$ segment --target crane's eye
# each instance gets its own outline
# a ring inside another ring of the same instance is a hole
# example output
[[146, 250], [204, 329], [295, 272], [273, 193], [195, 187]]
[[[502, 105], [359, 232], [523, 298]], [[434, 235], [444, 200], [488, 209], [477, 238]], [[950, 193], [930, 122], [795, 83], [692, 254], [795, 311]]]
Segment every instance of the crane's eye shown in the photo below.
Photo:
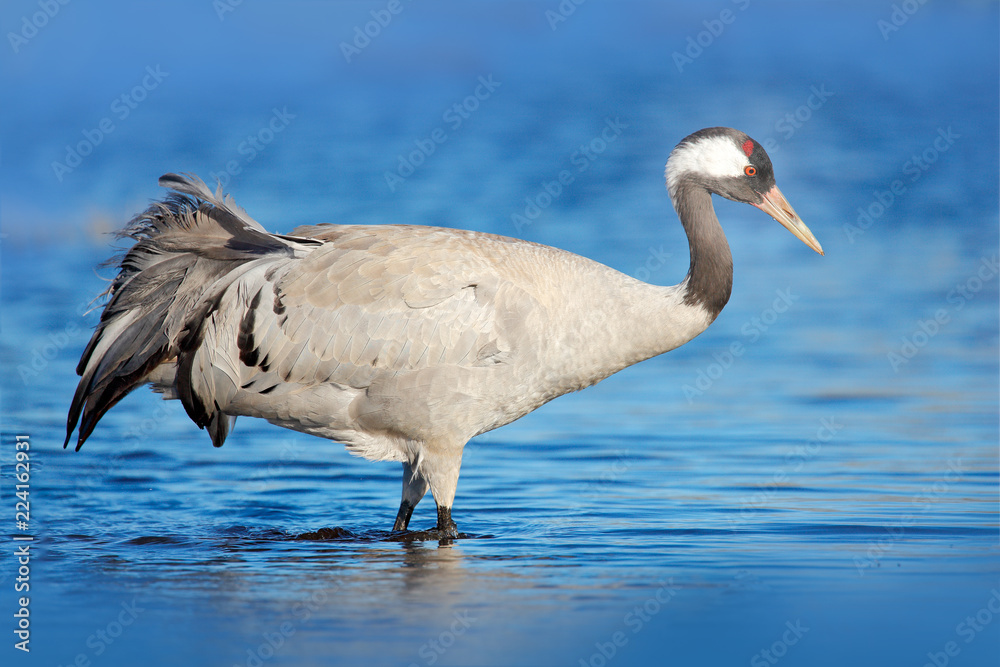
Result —
[[744, 168], [744, 172], [747, 176], [751, 177], [755, 176], [756, 172], [756, 168], [752, 165], [748, 165]]

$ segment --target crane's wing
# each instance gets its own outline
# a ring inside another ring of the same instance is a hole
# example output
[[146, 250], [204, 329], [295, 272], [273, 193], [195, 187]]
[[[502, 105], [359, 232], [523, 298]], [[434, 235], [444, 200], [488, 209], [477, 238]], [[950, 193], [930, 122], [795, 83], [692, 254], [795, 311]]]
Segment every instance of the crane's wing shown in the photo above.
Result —
[[248, 267], [237, 288], [224, 296], [210, 314], [196, 352], [182, 356], [175, 379], [178, 393], [196, 423], [209, 425], [218, 411], [251, 414], [293, 427], [326, 426], [350, 429], [361, 411], [378, 409], [368, 393], [374, 382], [384, 389], [389, 383], [409, 377], [408, 392], [420, 389], [413, 384], [437, 382], [455, 369], [492, 366], [509, 360], [513, 342], [507, 332], [523, 317], [521, 312], [530, 300], [521, 290], [498, 276], [496, 260], [483, 253], [494, 243], [502, 252], [506, 240], [444, 229], [402, 226], [330, 226], [294, 230], [293, 237], [306, 237], [324, 242], [303, 256]]
[[271, 284], [270, 294], [260, 293], [260, 303], [246, 321], [247, 343], [240, 351], [250, 360], [275, 366], [284, 381], [335, 381], [358, 387], [367, 386], [373, 373], [381, 369], [389, 371], [413, 370], [441, 364], [471, 365], [492, 362], [504, 345], [496, 326], [494, 299], [500, 283], [495, 266], [476, 248], [450, 230], [401, 226], [385, 227], [331, 227], [319, 238], [327, 242], [302, 260], [292, 263], [287, 272]]
[[459, 254], [452, 231], [404, 226], [384, 227], [331, 226], [313, 237], [326, 242], [307, 256], [265, 276], [252, 295], [239, 329], [239, 360], [268, 374], [274, 382], [306, 384], [332, 382], [358, 388], [368, 386], [376, 373], [419, 369], [440, 364], [472, 365], [497, 362], [506, 346], [497, 328], [494, 299], [499, 283], [495, 270], [478, 252]]
[[420, 371], [443, 369], [436, 382], [448, 381], [447, 369], [481, 367], [505, 363], [513, 346], [510, 335], [532, 300], [497, 269], [510, 252], [512, 240], [470, 232], [415, 226], [319, 226], [297, 229], [293, 235], [272, 235], [220, 193], [213, 193], [198, 179], [167, 175], [160, 182], [179, 193], [153, 205], [122, 232], [137, 241], [119, 261], [119, 273], [109, 289], [110, 299], [77, 370], [82, 376], [67, 419], [67, 439], [81, 419], [78, 448], [110, 407], [144, 381], [182, 402], [193, 422], [208, 430], [217, 447], [226, 439], [233, 414], [260, 416], [295, 428], [350, 419], [358, 395], [368, 393], [377, 379], [383, 388], [405, 375], [410, 392], [433, 376]]

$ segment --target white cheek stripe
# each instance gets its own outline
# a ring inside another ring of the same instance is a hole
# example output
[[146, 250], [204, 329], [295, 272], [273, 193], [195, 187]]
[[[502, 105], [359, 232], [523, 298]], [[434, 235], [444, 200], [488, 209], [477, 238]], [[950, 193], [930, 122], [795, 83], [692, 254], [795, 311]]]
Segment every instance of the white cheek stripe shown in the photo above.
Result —
[[702, 139], [677, 147], [671, 154], [666, 167], [667, 188], [672, 198], [678, 182], [683, 174], [693, 172], [712, 178], [737, 177], [742, 176], [744, 167], [750, 164], [748, 156], [727, 136], [716, 136]]

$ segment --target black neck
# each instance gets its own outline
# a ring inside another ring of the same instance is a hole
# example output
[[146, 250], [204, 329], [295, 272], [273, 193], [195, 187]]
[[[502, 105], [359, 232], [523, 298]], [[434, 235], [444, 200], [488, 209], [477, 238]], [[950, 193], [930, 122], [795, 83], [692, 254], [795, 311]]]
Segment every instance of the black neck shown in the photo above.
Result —
[[713, 208], [709, 191], [695, 183], [688, 181], [679, 184], [674, 194], [674, 204], [689, 241], [690, 251], [690, 268], [685, 282], [687, 286], [685, 303], [700, 305], [708, 311], [712, 320], [716, 318], [730, 298], [732, 287], [733, 264], [729, 246]]

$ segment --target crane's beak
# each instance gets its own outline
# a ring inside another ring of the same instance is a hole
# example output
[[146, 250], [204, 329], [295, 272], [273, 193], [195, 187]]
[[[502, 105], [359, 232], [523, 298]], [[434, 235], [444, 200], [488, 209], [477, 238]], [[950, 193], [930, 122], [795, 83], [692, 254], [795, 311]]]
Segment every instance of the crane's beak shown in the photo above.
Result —
[[798, 238], [819, 254], [824, 255], [822, 247], [809, 229], [795, 212], [776, 185], [765, 193], [760, 193], [763, 198], [761, 204], [752, 204], [768, 214], [781, 224]]

